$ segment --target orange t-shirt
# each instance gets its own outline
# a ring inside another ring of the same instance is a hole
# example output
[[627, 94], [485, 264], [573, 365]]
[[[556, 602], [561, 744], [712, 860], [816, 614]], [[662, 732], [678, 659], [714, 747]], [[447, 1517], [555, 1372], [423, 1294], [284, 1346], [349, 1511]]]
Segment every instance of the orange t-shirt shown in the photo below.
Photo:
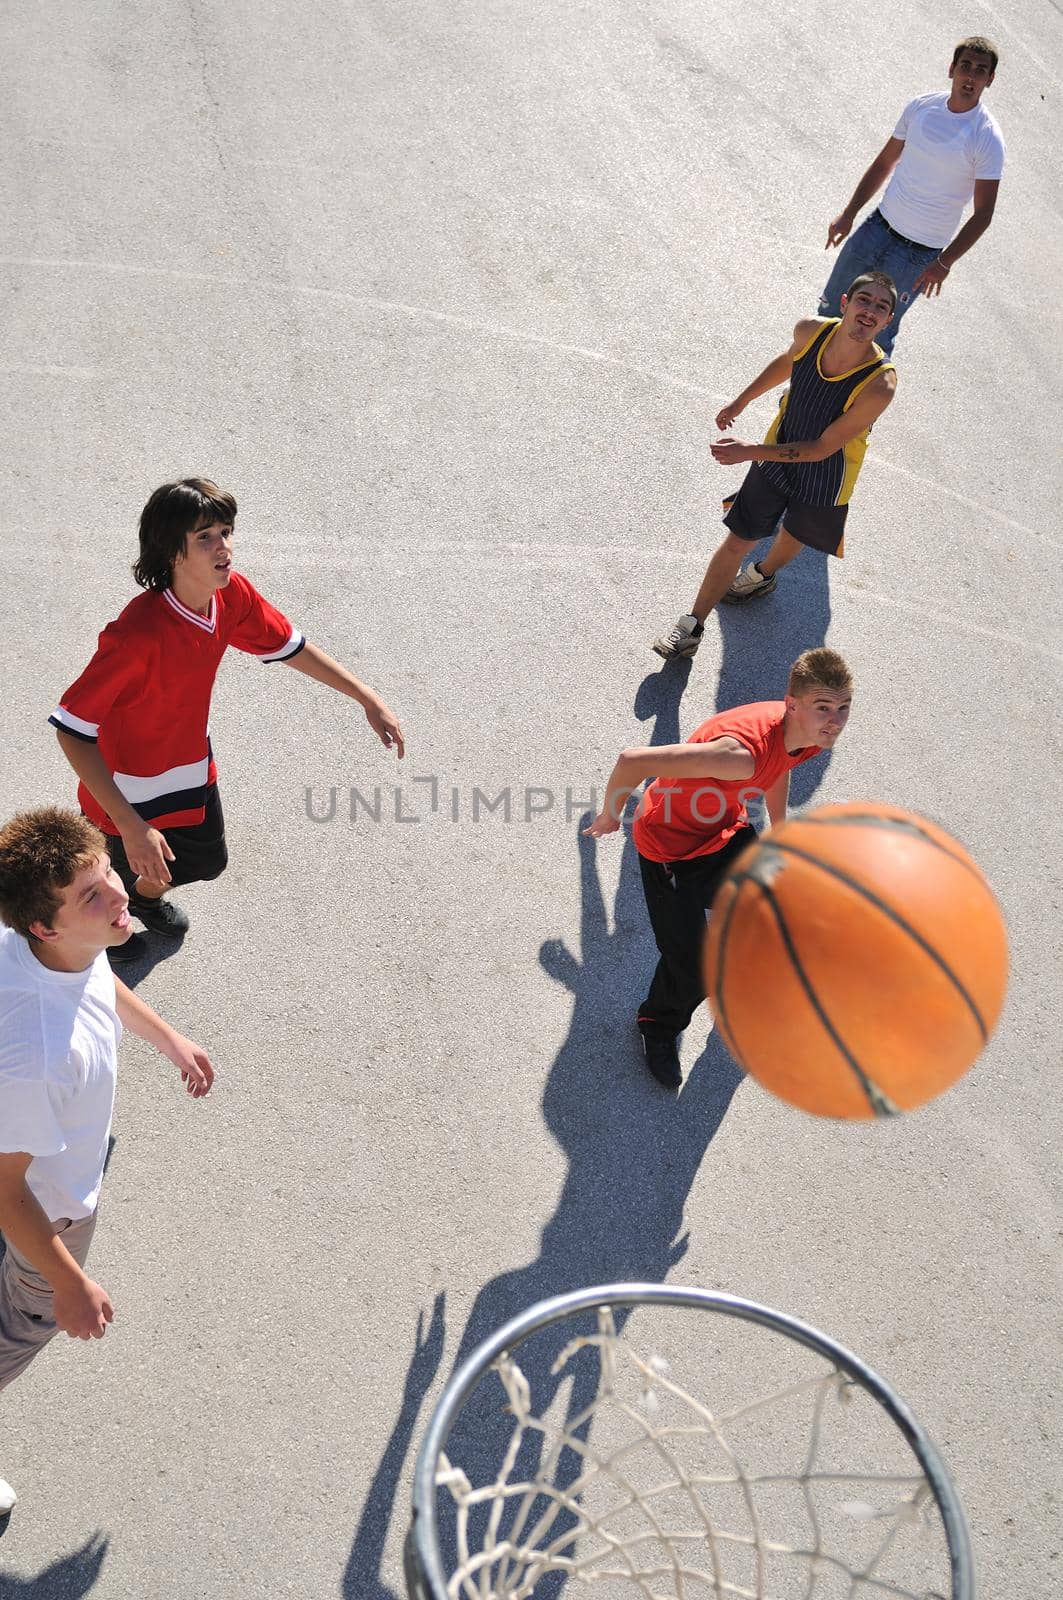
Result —
[[726, 736], [736, 739], [751, 753], [755, 764], [752, 776], [737, 782], [705, 777], [689, 779], [656, 778], [645, 792], [633, 825], [633, 840], [641, 856], [660, 863], [684, 860], [721, 850], [748, 820], [747, 800], [768, 789], [787, 771], [821, 753], [819, 746], [809, 746], [788, 754], [783, 739], [784, 700], [753, 704], [718, 713], [701, 724], [685, 743], [705, 743]]

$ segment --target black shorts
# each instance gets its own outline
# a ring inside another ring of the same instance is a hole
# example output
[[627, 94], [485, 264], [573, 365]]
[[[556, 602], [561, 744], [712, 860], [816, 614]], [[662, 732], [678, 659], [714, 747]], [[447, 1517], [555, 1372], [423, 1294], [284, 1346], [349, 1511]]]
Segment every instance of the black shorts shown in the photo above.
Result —
[[[206, 792], [204, 821], [196, 825], [184, 827], [168, 827], [161, 830], [174, 854], [174, 860], [168, 863], [172, 887], [217, 878], [225, 869], [228, 861], [223, 812], [217, 785], [211, 784]], [[128, 893], [138, 877], [130, 868], [121, 838], [107, 835], [107, 844], [112, 863]]]
[[754, 543], [773, 535], [781, 516], [786, 531], [803, 545], [833, 555], [842, 556], [848, 506], [815, 506], [792, 500], [764, 475], [757, 463], [753, 462], [737, 495], [725, 502], [724, 525], [739, 538]]

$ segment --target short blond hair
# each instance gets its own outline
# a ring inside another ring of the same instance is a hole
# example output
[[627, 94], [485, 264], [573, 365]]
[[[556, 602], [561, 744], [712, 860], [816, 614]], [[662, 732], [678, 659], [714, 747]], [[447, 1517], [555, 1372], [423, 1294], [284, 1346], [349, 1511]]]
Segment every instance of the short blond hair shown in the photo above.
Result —
[[50, 928], [61, 905], [61, 891], [70, 885], [77, 874], [107, 853], [106, 841], [98, 829], [77, 811], [48, 807], [18, 814], [0, 829], [0, 920], [26, 938], [32, 938], [29, 925], [38, 922]]
[[829, 647], [821, 646], [804, 651], [791, 666], [788, 684], [788, 694], [795, 697], [816, 689], [828, 689], [838, 691], [851, 690], [853, 685], [852, 673], [846, 662], [839, 653]]

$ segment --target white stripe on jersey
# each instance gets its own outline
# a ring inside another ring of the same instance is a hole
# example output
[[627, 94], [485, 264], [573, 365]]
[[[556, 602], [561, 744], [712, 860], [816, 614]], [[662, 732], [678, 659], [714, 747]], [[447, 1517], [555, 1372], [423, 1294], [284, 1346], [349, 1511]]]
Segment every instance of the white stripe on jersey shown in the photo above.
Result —
[[208, 632], [213, 634], [216, 630], [217, 613], [216, 596], [212, 595], [210, 600], [208, 617], [204, 617], [193, 611], [182, 603], [170, 588], [163, 590], [163, 599], [182, 617]]
[[297, 653], [305, 643], [304, 635], [293, 627], [289, 639], [283, 647], [275, 651], [257, 655], [256, 658], [266, 663], [284, 660]]
[[150, 801], [162, 796], [191, 789], [206, 787], [208, 782], [209, 758], [173, 768], [165, 772], [149, 776], [138, 776], [114, 771], [113, 776], [116, 785], [126, 800], [135, 805]]
[[50, 719], [91, 740], [98, 740], [99, 732], [99, 724], [87, 721], [76, 716], [61, 705], [54, 710]]

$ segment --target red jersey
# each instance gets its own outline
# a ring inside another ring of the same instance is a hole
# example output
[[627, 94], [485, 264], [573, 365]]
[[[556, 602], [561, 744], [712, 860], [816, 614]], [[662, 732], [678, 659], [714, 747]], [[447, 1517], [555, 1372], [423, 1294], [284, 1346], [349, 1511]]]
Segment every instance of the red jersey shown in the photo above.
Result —
[[[95, 655], [48, 720], [59, 729], [98, 746], [120, 792], [138, 814], [158, 828], [193, 826], [203, 821], [206, 792], [217, 776], [208, 731], [211, 692], [221, 659], [229, 644], [266, 662], [291, 659], [305, 645], [304, 637], [241, 575], [234, 572], [227, 586], [213, 595], [208, 617], [187, 608], [171, 590], [141, 593], [101, 632]], [[83, 783], [77, 787], [81, 811], [112, 837], [119, 831]]]
[[713, 778], [658, 778], [645, 791], [633, 825], [633, 840], [641, 856], [660, 863], [684, 860], [721, 850], [748, 820], [746, 800], [768, 790], [785, 772], [821, 753], [816, 745], [789, 754], [783, 740], [784, 701], [755, 703], [718, 713], [700, 725], [685, 743], [702, 744], [726, 736], [741, 742], [754, 759], [753, 775], [737, 782]]

